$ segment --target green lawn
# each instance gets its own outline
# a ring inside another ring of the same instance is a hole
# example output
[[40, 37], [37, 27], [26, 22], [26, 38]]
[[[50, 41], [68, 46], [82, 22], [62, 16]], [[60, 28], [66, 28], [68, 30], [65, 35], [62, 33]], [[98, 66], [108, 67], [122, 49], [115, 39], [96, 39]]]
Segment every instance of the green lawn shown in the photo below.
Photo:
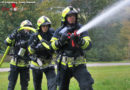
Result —
[[[87, 62], [90, 64], [95, 63], [130, 63], [130, 60], [124, 60], [120, 61], [113, 61], [107, 62], [109, 61], [105, 62], [107, 61], [101, 62], [102, 61], [96, 62], [89, 62], [91, 61]], [[4, 62], [1, 66], [0, 68], [9, 68], [10, 64], [9, 62]]]
[[2, 63], [2, 64], [0, 68], [9, 68], [10, 67], [10, 63], [9, 62], [6, 62]]
[[[94, 90], [130, 90], [130, 66], [110, 66], [108, 67], [88, 67], [88, 69], [92, 75], [93, 79], [94, 77], [95, 82], [94, 86], [93, 84]], [[0, 73], [0, 90], [7, 90], [8, 82], [8, 72], [2, 72], [4, 73]], [[77, 82], [75, 79], [72, 79], [70, 83], [71, 83], [70, 86], [70, 90], [80, 90]], [[29, 90], [34, 90], [33, 87], [32, 79], [32, 75], [31, 73], [31, 78], [29, 84]], [[46, 80], [44, 75], [44, 79], [42, 85], [43, 90], [47, 90], [46, 84]], [[16, 86], [16, 89], [14, 90], [20, 90], [20, 87], [19, 80]]]

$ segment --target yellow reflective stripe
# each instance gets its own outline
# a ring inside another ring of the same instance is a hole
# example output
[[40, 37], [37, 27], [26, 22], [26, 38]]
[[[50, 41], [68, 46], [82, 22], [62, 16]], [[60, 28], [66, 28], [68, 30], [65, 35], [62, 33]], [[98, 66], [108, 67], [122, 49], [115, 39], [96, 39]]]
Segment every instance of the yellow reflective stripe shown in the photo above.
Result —
[[6, 39], [7, 43], [9, 43], [9, 45], [12, 41], [8, 36]]
[[89, 41], [85, 41], [85, 44], [82, 46], [81, 47], [82, 49], [86, 49], [88, 47], [89, 43]]
[[29, 45], [28, 50], [30, 54], [34, 54], [35, 51], [33, 51], [35, 50], [31, 48], [31, 45], [30, 47]]
[[73, 65], [68, 65], [68, 67], [73, 67]]
[[[86, 64], [88, 62], [84, 61], [80, 61], [80, 63], [76, 63], [74, 64], [70, 62], [69, 62], [66, 64], [65, 62], [61, 62], [62, 65], [66, 66], [68, 63], [68, 67], [73, 67], [73, 65], [77, 66], [81, 64]], [[58, 58], [57, 62], [59, 63], [60, 61]], [[85, 60], [87, 59], [82, 59]]]
[[42, 42], [42, 44], [45, 48], [50, 49], [50, 46], [48, 45], [44, 42]]
[[37, 32], [36, 29], [35, 29], [31, 27], [21, 27], [21, 29], [20, 27], [18, 31], [24, 30], [24, 29], [33, 31], [35, 34]]
[[[18, 63], [17, 66], [19, 67], [23, 67], [28, 66], [28, 64], [20, 63]], [[12, 59], [10, 63], [11, 64], [15, 66], [16, 66], [16, 62]]]
[[35, 66], [40, 67], [36, 62], [32, 61], [31, 60], [31, 64]]
[[62, 65], [66, 65], [66, 63], [62, 62], [61, 63]]
[[37, 24], [39, 28], [41, 25], [42, 24], [45, 22], [44, 16], [41, 16], [38, 20]]
[[[42, 42], [42, 44], [45, 48], [50, 49], [50, 46], [44, 42]], [[39, 40], [41, 41], [42, 39], [41, 35], [38, 35]]]
[[58, 40], [56, 37], [52, 37], [50, 41], [52, 42]]
[[55, 65], [56, 64], [55, 61], [53, 61], [50, 63]]
[[68, 62], [68, 67], [73, 67], [72, 63], [70, 62]]
[[55, 50], [57, 50], [58, 49], [55, 44], [55, 41], [51, 43], [52, 48]]
[[51, 45], [54, 50], [55, 50], [59, 49], [55, 46], [55, 41], [59, 39], [55, 37], [51, 37], [53, 38], [49, 41], [51, 41]]
[[85, 40], [91, 41], [91, 40], [89, 36], [87, 36], [83, 37], [84, 40], [87, 41]]
[[42, 39], [41, 35], [38, 35], [39, 40], [43, 40]]
[[89, 43], [89, 41], [91, 41], [90, 37], [88, 36], [83, 37], [84, 41], [85, 39], [85, 44], [80, 48], [85, 49], [88, 47]]
[[67, 8], [63, 10], [62, 15], [63, 18], [62, 21], [66, 21], [65, 20], [66, 15], [70, 10], [68, 6]]

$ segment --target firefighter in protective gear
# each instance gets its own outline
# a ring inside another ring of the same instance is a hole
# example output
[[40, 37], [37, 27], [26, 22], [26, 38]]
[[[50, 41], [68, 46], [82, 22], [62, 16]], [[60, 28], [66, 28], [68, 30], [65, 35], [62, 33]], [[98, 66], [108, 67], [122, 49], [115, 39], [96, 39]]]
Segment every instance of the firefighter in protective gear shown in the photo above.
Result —
[[72, 77], [76, 78], [76, 79], [79, 83], [80, 90], [92, 90], [92, 85], [94, 82], [94, 81], [89, 72], [87, 71], [86, 66], [85, 51], [90, 49], [91, 47], [91, 40], [89, 36], [87, 31], [78, 35], [76, 34], [77, 30], [78, 30], [82, 27], [78, 22], [78, 11], [74, 8], [71, 6], [69, 6], [65, 8], [62, 13], [62, 26], [58, 29], [55, 32], [51, 40], [51, 47], [58, 52], [57, 64], [58, 66], [57, 83], [58, 81], [59, 90], [69, 90], [69, 84], [70, 80]]
[[[28, 41], [30, 37], [31, 33], [30, 34], [29, 30], [25, 30], [17, 31], [20, 29], [15, 30], [11, 35], [10, 35], [6, 38], [5, 43], [6, 45], [14, 47], [13, 48], [13, 52], [12, 56], [13, 54], [10, 64], [10, 73], [8, 78], [9, 82], [8, 86], [8, 90], [14, 90], [17, 80], [19, 74], [20, 74], [20, 78], [21, 90], [27, 90], [28, 88], [28, 82], [30, 78], [29, 77], [29, 61], [30, 59], [28, 55], [27, 44], [28, 46]], [[28, 20], [25, 20], [21, 23], [20, 28], [24, 26], [24, 27], [29, 26], [27, 27], [32, 27], [32, 23]]]
[[52, 63], [52, 52], [50, 46], [50, 42], [49, 42], [51, 38], [53, 35], [54, 31], [51, 27], [51, 22], [49, 18], [45, 16], [42, 16], [38, 19], [37, 24], [38, 31], [35, 35], [34, 33], [30, 39], [30, 43], [28, 49], [31, 55], [32, 56], [30, 56], [32, 60], [31, 62], [31, 66], [33, 74], [33, 81], [35, 90], [42, 90], [41, 85], [42, 81], [43, 73], [44, 72], [47, 78], [47, 80], [48, 90], [56, 90], [56, 76], [54, 66]]

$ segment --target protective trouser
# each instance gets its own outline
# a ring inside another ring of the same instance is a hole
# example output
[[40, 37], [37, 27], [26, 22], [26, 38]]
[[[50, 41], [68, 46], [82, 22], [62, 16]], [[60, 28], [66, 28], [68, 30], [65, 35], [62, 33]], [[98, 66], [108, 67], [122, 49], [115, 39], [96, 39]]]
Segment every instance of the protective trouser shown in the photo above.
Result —
[[69, 86], [70, 80], [72, 77], [76, 77], [74, 78], [78, 81], [80, 89], [81, 90], [93, 90], [92, 85], [94, 82], [94, 81], [89, 72], [87, 71], [86, 66], [87, 65], [81, 64], [82, 65], [75, 66], [71, 68], [69, 68], [66, 66], [61, 65], [59, 70], [61, 71], [58, 71], [57, 79], [59, 79], [58, 82], [59, 90], [69, 90]]
[[34, 69], [33, 67], [32, 71], [33, 73], [33, 77], [34, 89], [37, 90], [42, 90], [41, 86], [43, 74], [43, 71], [45, 73], [47, 80], [48, 90], [56, 90], [56, 76], [54, 67], [47, 67], [49, 68], [41, 69]]
[[29, 68], [27, 67], [19, 67], [12, 65], [10, 65], [10, 73], [8, 78], [9, 82], [8, 86], [8, 90], [14, 90], [17, 80], [18, 76], [18, 74], [20, 74], [20, 78], [21, 90], [28, 90], [28, 82], [30, 79], [29, 72]]

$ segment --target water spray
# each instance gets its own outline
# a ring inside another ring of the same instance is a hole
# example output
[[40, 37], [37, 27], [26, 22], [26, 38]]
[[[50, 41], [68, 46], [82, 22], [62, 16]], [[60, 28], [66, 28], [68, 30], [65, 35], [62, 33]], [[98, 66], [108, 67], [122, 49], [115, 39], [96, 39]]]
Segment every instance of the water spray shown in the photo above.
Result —
[[126, 6], [130, 5], [130, 0], [122, 0], [114, 4], [109, 8], [102, 12], [100, 12], [102, 13], [98, 15], [93, 19], [85, 25], [80, 29], [77, 31], [77, 34], [79, 34], [85, 31], [87, 31], [100, 24], [105, 20], [115, 16], [116, 14], [116, 18], [119, 14], [123, 14], [123, 12], [120, 13], [120, 11], [126, 7]]

